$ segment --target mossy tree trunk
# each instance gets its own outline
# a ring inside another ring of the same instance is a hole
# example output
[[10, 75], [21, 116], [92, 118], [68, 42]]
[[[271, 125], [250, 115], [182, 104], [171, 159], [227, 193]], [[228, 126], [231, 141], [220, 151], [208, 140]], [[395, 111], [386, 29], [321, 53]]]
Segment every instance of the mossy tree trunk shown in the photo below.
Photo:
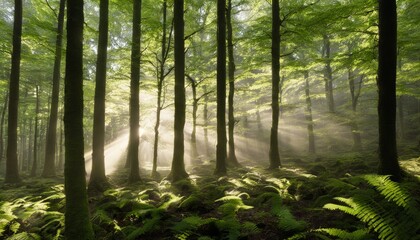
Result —
[[234, 166], [238, 166], [240, 165], [237, 159], [235, 151], [234, 130], [236, 124], [234, 114], [234, 104], [235, 82], [235, 72], [234, 49], [233, 40], [232, 17], [232, 0], [228, 0], [227, 11], [226, 9], [227, 32], [227, 38], [228, 60], [228, 70], [229, 84], [228, 107], [228, 138], [229, 154], [227, 159], [229, 164]]
[[226, 146], [227, 142], [226, 133], [226, 115], [225, 117], [226, 109], [226, 14], [225, 16], [226, 8], [226, 0], [218, 0], [217, 3], [217, 135], [216, 158], [216, 164], [215, 175], [226, 175], [226, 165], [227, 151]]
[[5, 183], [19, 183], [21, 180], [19, 175], [17, 149], [17, 136], [18, 114], [19, 92], [20, 71], [21, 53], [22, 20], [22, 0], [15, 0], [15, 2], [13, 32], [13, 47], [11, 65], [11, 72], [9, 86], [8, 126], [8, 139], [6, 157], [6, 168]]
[[31, 170], [31, 176], [34, 177], [35, 177], [37, 173], [38, 163], [38, 157], [37, 159], [38, 153], [38, 136], [39, 112], [40, 105], [39, 90], [39, 86], [36, 86], [36, 102], [35, 117], [34, 122], [35, 120], [34, 127], [34, 131], [33, 150], [33, 158]]
[[396, 0], [379, 0], [379, 40], [378, 74], [377, 81], [379, 97], [378, 105], [379, 129], [379, 158], [380, 162], [379, 169], [379, 174], [391, 175], [392, 179], [398, 181], [401, 179], [401, 172], [398, 160], [396, 140], [396, 75], [397, 45], [397, 25]]
[[140, 71], [140, 59], [141, 51], [140, 47], [141, 35], [141, 8], [142, 0], [133, 0], [133, 28], [132, 39], [131, 62], [131, 70], [130, 93], [130, 118], [129, 122], [130, 126], [129, 140], [127, 158], [127, 164], [125, 165], [129, 167], [129, 182], [136, 182], [141, 180], [139, 172], [139, 119], [139, 93]]
[[106, 177], [104, 149], [105, 141], [105, 106], [106, 84], [107, 58], [108, 34], [108, 22], [109, 0], [101, 0], [100, 3], [99, 30], [98, 50], [96, 68], [94, 107], [93, 134], [92, 145], [92, 169], [88, 189], [92, 191], [102, 192], [110, 186]]
[[270, 147], [269, 151], [270, 169], [276, 169], [281, 166], [279, 150], [278, 141], [278, 133], [279, 111], [279, 102], [280, 80], [280, 25], [279, 0], [272, 0], [272, 45], [271, 49], [272, 79], [272, 101], [271, 105], [272, 109], [272, 124], [270, 136]]
[[314, 129], [314, 125], [312, 113], [312, 103], [310, 94], [309, 75], [308, 71], [304, 71], [305, 86], [306, 106], [306, 118], [307, 122], [308, 138], [308, 152], [311, 153], [315, 153], [316, 151], [315, 144]]
[[69, 240], [78, 239], [94, 239], [94, 235], [90, 219], [87, 198], [85, 174], [84, 148], [83, 129], [83, 26], [84, 22], [83, 7], [83, 0], [73, 0], [67, 2], [67, 40], [66, 63], [65, 86], [64, 107], [65, 149], [65, 169], [64, 173], [65, 179], [65, 192], [66, 196], [65, 215], [65, 223], [66, 229], [65, 234], [65, 238]]
[[55, 176], [55, 156], [56, 150], [57, 128], [58, 111], [59, 99], [59, 95], [61, 72], [62, 46], [63, 33], [64, 29], [64, 20], [66, 0], [60, 0], [59, 7], [59, 12], [57, 21], [56, 38], [55, 55], [53, 71], [52, 87], [51, 104], [49, 120], [46, 139], [45, 156], [45, 160], [44, 167], [42, 175], [44, 177], [51, 177]]
[[170, 176], [170, 179], [174, 182], [187, 178], [188, 178], [188, 174], [185, 170], [184, 155], [184, 136], [185, 114], [186, 103], [185, 102], [185, 67], [184, 32], [184, 0], [174, 0], [174, 35], [175, 75], [175, 108], [174, 131], [174, 143], [173, 158]]
[[323, 57], [325, 62], [324, 71], [324, 75], [325, 91], [328, 109], [329, 113], [333, 113], [335, 112], [335, 108], [333, 92], [333, 80], [331, 64], [331, 48], [330, 37], [326, 34], [324, 34], [323, 37]]

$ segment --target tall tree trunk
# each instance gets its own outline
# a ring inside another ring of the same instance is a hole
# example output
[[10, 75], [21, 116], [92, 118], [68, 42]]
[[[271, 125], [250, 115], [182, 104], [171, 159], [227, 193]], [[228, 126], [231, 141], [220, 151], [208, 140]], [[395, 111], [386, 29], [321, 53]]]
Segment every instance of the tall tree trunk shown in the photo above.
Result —
[[60, 84], [61, 70], [62, 48], [62, 43], [64, 23], [65, 7], [66, 0], [60, 0], [57, 30], [55, 55], [53, 75], [52, 86], [52, 93], [51, 106], [46, 141], [45, 156], [45, 160], [43, 172], [42, 177], [51, 177], [55, 176], [55, 162], [56, 144], [57, 118], [58, 114], [59, 94]]
[[[208, 108], [208, 103], [209, 99], [207, 93], [204, 97], [203, 117], [204, 121], [204, 139], [206, 156], [209, 157], [210, 155], [209, 146], [208, 129], [209, 125]], [[207, 88], [208, 87], [204, 86], [204, 92], [207, 92]]]
[[310, 94], [309, 75], [308, 71], [304, 71], [305, 85], [306, 105], [306, 111], [307, 109], [306, 116], [307, 123], [308, 137], [308, 149], [309, 153], [314, 153], [316, 152], [315, 145], [314, 130], [314, 126], [312, 112], [312, 104]]
[[239, 163], [237, 159], [235, 151], [234, 132], [235, 123], [234, 112], [234, 101], [235, 81], [234, 76], [235, 72], [235, 68], [233, 44], [233, 40], [232, 17], [232, 0], [228, 0], [228, 4], [226, 13], [227, 29], [227, 33], [228, 63], [229, 90], [228, 101], [228, 126], [229, 148], [229, 155], [227, 159], [229, 163], [234, 166], [239, 166]]
[[6, 168], [5, 183], [19, 183], [21, 180], [19, 174], [18, 168], [17, 145], [17, 132], [18, 114], [19, 92], [20, 69], [21, 53], [22, 18], [22, 0], [15, 0], [14, 22], [13, 29], [13, 46], [11, 66], [11, 72], [9, 86], [8, 126], [8, 138], [7, 151]]
[[185, 171], [184, 156], [184, 136], [185, 114], [185, 110], [186, 106], [185, 101], [185, 64], [184, 41], [184, 0], [174, 0], [174, 38], [175, 70], [175, 108], [174, 131], [174, 145], [172, 166], [171, 170], [170, 177], [173, 182], [187, 178], [189, 174]]
[[89, 215], [86, 187], [85, 173], [84, 147], [83, 128], [83, 26], [84, 22], [83, 7], [83, 0], [73, 0], [67, 2], [67, 41], [65, 81], [64, 112], [65, 142], [65, 169], [64, 173], [65, 179], [65, 193], [66, 197], [65, 216], [65, 224], [66, 228], [65, 235], [65, 239], [94, 239], [94, 235]]
[[128, 165], [130, 169], [129, 178], [129, 182], [135, 182], [141, 180], [139, 172], [139, 150], [139, 103], [139, 92], [140, 70], [140, 60], [141, 50], [140, 46], [141, 36], [141, 8], [142, 0], [133, 0], [133, 28], [132, 41], [131, 64], [131, 80], [130, 87], [131, 91], [130, 98], [130, 132], [128, 149], [127, 160]]
[[159, 67], [158, 86], [158, 91], [156, 111], [156, 121], [154, 129], [155, 137], [154, 137], [153, 160], [152, 172], [151, 174], [153, 178], [160, 178], [159, 174], [157, 171], [158, 145], [159, 139], [159, 131], [161, 115], [162, 107], [162, 97], [163, 83], [166, 76], [164, 70], [165, 72], [165, 65], [168, 54], [167, 53], [167, 38], [166, 34], [167, 18], [167, 0], [164, 0], [162, 10], [163, 15], [162, 26], [161, 54], [161, 58]]
[[196, 137], [197, 114], [198, 107], [198, 103], [199, 99], [197, 97], [197, 81], [187, 74], [186, 77], [187, 77], [191, 84], [192, 91], [193, 97], [193, 110], [192, 114], [193, 122], [191, 137], [191, 142], [190, 140], [191, 145], [190, 154], [191, 162], [196, 163], [198, 160], [198, 155]]
[[358, 151], [360, 151], [362, 148], [361, 136], [357, 122], [356, 116], [358, 100], [361, 91], [361, 87], [363, 76], [360, 77], [360, 80], [358, 84], [358, 88], [356, 88], [356, 79], [351, 68], [349, 68], [348, 71], [348, 79], [351, 97], [352, 103], [352, 116], [350, 121], [351, 129], [353, 137], [353, 150]]
[[31, 168], [30, 167], [30, 166], [32, 162], [32, 158], [33, 154], [32, 153], [34, 149], [32, 140], [33, 136], [33, 120], [31, 119], [29, 119], [29, 125], [28, 142], [28, 146], [27, 155], [25, 156], [26, 162], [25, 168], [25, 172], [29, 172]]
[[333, 80], [332, 76], [331, 59], [331, 46], [329, 36], [325, 33], [323, 36], [324, 45], [323, 52], [323, 56], [325, 60], [324, 75], [325, 87], [325, 91], [328, 108], [328, 109], [330, 113], [334, 113], [335, 112], [335, 108], [333, 92], [333, 83], [332, 85]]
[[401, 172], [398, 160], [396, 141], [396, 65], [397, 55], [396, 51], [397, 41], [397, 25], [396, 0], [379, 0], [379, 43], [378, 74], [377, 81], [379, 97], [378, 106], [379, 128], [379, 158], [380, 162], [379, 169], [379, 174], [391, 175], [392, 179], [398, 181], [401, 179]]
[[31, 172], [31, 176], [34, 177], [36, 176], [37, 172], [38, 162], [37, 164], [38, 158], [37, 159], [38, 153], [38, 132], [39, 112], [40, 103], [39, 92], [39, 86], [36, 86], [36, 104], [34, 130], [33, 154], [33, 158]]
[[[63, 145], [64, 134], [63, 123], [64, 122], [60, 121], [60, 132], [59, 147], [59, 151], [58, 164], [58, 168], [59, 170], [63, 170], [64, 161], [63, 160], [63, 149], [64, 143]], [[60, 119], [62, 119], [61, 117]]]
[[226, 0], [217, 0], [217, 135], [216, 158], [216, 165], [215, 174], [220, 175], [224, 175], [227, 173], [226, 168], [226, 162], [227, 154], [226, 145], [227, 141], [226, 134], [226, 115], [225, 117], [226, 109], [226, 17], [225, 13], [226, 7]]
[[9, 93], [7, 92], [5, 96], [4, 103], [2, 110], [2, 111], [0, 119], [0, 163], [3, 159], [4, 151], [4, 133], [5, 117], [7, 109], [8, 101], [9, 97]]
[[279, 0], [273, 0], [272, 5], [272, 47], [271, 51], [272, 55], [272, 123], [270, 139], [270, 147], [269, 151], [270, 169], [276, 169], [281, 166], [279, 151], [278, 142], [278, 133], [279, 111], [279, 105], [280, 65], [280, 27], [279, 4]]
[[105, 136], [105, 106], [106, 84], [107, 58], [108, 34], [108, 22], [109, 0], [100, 0], [100, 12], [98, 46], [98, 51], [96, 67], [96, 79], [94, 109], [93, 129], [92, 148], [92, 169], [89, 184], [89, 191], [96, 191], [103, 192], [109, 185], [105, 172], [105, 158], [104, 154]]

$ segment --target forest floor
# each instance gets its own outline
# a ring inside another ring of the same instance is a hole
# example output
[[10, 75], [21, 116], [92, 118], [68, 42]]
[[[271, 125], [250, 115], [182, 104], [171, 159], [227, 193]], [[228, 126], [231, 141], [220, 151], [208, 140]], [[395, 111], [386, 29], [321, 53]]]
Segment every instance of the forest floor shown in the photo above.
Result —
[[[352, 153], [328, 155], [318, 155], [314, 157], [282, 157], [283, 168], [275, 171], [268, 170], [252, 161], [240, 162], [244, 167], [230, 168], [226, 177], [213, 176], [214, 161], [205, 161], [193, 168], [189, 169], [190, 179], [171, 184], [166, 179], [156, 180], [150, 178], [150, 172], [142, 171], [142, 183], [127, 185], [127, 170], [121, 169], [109, 176], [109, 180], [113, 187], [103, 194], [90, 197], [91, 217], [97, 239], [272, 239], [390, 239], [401, 234], [420, 234], [420, 212], [419, 208], [413, 212], [411, 208], [418, 207], [420, 196], [420, 160], [418, 150], [405, 152], [400, 161], [405, 173], [404, 181], [398, 184], [372, 174], [377, 171], [377, 157], [371, 153]], [[63, 239], [64, 223], [64, 205], [63, 178], [45, 179], [27, 177], [21, 185], [0, 185], [0, 239]], [[162, 177], [167, 173], [161, 171]]]

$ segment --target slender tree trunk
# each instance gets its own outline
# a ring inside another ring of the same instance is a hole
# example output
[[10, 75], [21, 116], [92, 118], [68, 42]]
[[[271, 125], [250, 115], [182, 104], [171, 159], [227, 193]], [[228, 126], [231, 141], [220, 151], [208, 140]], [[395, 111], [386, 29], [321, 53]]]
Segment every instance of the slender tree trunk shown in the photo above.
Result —
[[217, 0], [217, 135], [216, 158], [216, 165], [215, 174], [220, 175], [226, 175], [227, 172], [226, 167], [227, 152], [226, 147], [227, 140], [226, 137], [226, 115], [225, 117], [226, 109], [226, 17], [225, 13], [226, 7], [226, 0]]
[[[210, 155], [209, 147], [208, 130], [209, 125], [208, 114], [208, 103], [209, 99], [207, 93], [204, 97], [203, 117], [204, 121], [204, 139], [206, 156], [209, 157]], [[204, 92], [207, 92], [207, 88], [208, 87], [204, 86]]]
[[35, 177], [37, 173], [38, 163], [37, 164], [38, 158], [37, 159], [38, 153], [38, 132], [39, 112], [40, 103], [39, 92], [39, 86], [36, 86], [36, 104], [34, 130], [33, 154], [33, 158], [31, 172], [31, 177]]
[[6, 168], [5, 183], [19, 183], [21, 180], [19, 174], [18, 167], [17, 144], [17, 132], [18, 114], [19, 92], [20, 69], [21, 51], [22, 20], [22, 0], [15, 0], [14, 20], [13, 31], [13, 46], [11, 66], [11, 72], [9, 86], [8, 126], [8, 138], [7, 151]]
[[362, 148], [361, 136], [360, 134], [359, 127], [357, 123], [356, 114], [357, 110], [358, 98], [360, 94], [362, 77], [360, 79], [359, 86], [356, 90], [356, 83], [355, 81], [356, 79], [353, 73], [352, 69], [348, 68], [348, 79], [351, 97], [352, 103], [352, 116], [350, 121], [351, 129], [353, 137], [353, 150], [358, 151], [360, 151]]
[[107, 58], [108, 34], [108, 22], [109, 0], [101, 0], [100, 3], [99, 37], [98, 44], [98, 51], [96, 69], [96, 79], [94, 109], [93, 131], [92, 146], [92, 169], [89, 184], [89, 191], [97, 191], [102, 192], [108, 188], [109, 186], [105, 171], [105, 158], [104, 154], [105, 136], [105, 106], [106, 84]]
[[129, 182], [136, 182], [141, 180], [139, 172], [139, 126], [139, 92], [140, 70], [140, 60], [141, 50], [140, 46], [141, 36], [141, 8], [142, 0], [133, 0], [133, 28], [132, 41], [131, 64], [131, 81], [130, 88], [131, 86], [130, 105], [130, 133], [127, 160], [128, 165], [130, 168], [129, 178]]
[[235, 151], [234, 132], [235, 123], [234, 112], [234, 101], [235, 81], [234, 76], [235, 72], [235, 68], [233, 42], [232, 16], [232, 0], [228, 0], [228, 4], [226, 13], [227, 29], [227, 36], [228, 60], [229, 58], [228, 67], [229, 86], [228, 105], [228, 123], [229, 151], [229, 155], [227, 159], [229, 163], [234, 166], [239, 166], [239, 163], [237, 159]]
[[3, 159], [4, 151], [4, 133], [5, 117], [7, 109], [8, 102], [9, 96], [8, 91], [5, 96], [4, 103], [2, 110], [1, 116], [0, 119], [0, 163]]
[[191, 139], [190, 144], [191, 144], [190, 155], [191, 160], [193, 163], [197, 163], [198, 159], [198, 155], [196, 137], [196, 128], [198, 104], [199, 99], [197, 99], [197, 83], [195, 79], [188, 75], [186, 75], [191, 84], [192, 91], [193, 97], [193, 110], [192, 114], [193, 122], [193, 127], [191, 135]]
[[58, 168], [59, 170], [63, 170], [64, 161], [63, 160], [63, 155], [64, 149], [63, 151], [64, 142], [63, 144], [64, 135], [63, 122], [61, 121], [60, 127], [60, 131], [59, 148], [59, 155]]
[[175, 70], [175, 108], [174, 131], [174, 142], [173, 159], [170, 177], [173, 182], [187, 178], [189, 174], [185, 171], [184, 156], [184, 136], [185, 114], [185, 110], [186, 106], [185, 101], [185, 63], [184, 40], [184, 0], [174, 0], [174, 38]]
[[66, 149], [65, 156], [65, 193], [66, 197], [65, 216], [65, 224], [66, 228], [65, 235], [65, 239], [94, 239], [94, 235], [89, 215], [86, 187], [85, 172], [83, 125], [83, 26], [84, 22], [83, 7], [83, 0], [73, 0], [67, 2], [67, 40], [65, 86], [64, 111], [65, 145]]
[[308, 138], [308, 149], [309, 153], [315, 153], [316, 151], [315, 146], [314, 127], [312, 112], [312, 104], [310, 94], [309, 75], [308, 71], [304, 71], [305, 85], [306, 105], [306, 118], [307, 122]]
[[66, 0], [60, 0], [59, 12], [58, 17], [58, 23], [56, 33], [57, 33], [54, 65], [52, 85], [52, 94], [50, 114], [48, 127], [47, 132], [46, 144], [45, 153], [45, 160], [43, 172], [42, 177], [51, 177], [55, 176], [55, 163], [56, 143], [57, 119], [58, 113], [59, 95], [61, 72], [62, 46], [63, 31], [64, 25], [65, 6]]
[[28, 142], [28, 146], [27, 155], [25, 156], [26, 162], [25, 168], [25, 172], [29, 172], [31, 168], [30, 167], [30, 166], [32, 162], [32, 158], [33, 154], [32, 153], [35, 148], [32, 144], [33, 144], [32, 140], [33, 136], [33, 120], [31, 119], [29, 119], [29, 125]]
[[324, 44], [324, 49], [323, 53], [325, 60], [324, 76], [325, 86], [325, 90], [328, 108], [328, 109], [330, 113], [334, 113], [335, 111], [335, 107], [333, 93], [333, 83], [332, 85], [333, 80], [332, 76], [331, 59], [331, 47], [330, 40], [328, 35], [324, 34], [323, 36]]
[[281, 166], [279, 151], [278, 142], [278, 133], [279, 111], [279, 88], [280, 80], [280, 27], [279, 4], [279, 0], [273, 0], [272, 5], [272, 64], [272, 125], [270, 139], [270, 147], [269, 154], [270, 164], [269, 169], [276, 169]]
[[379, 174], [391, 175], [392, 179], [398, 181], [401, 179], [401, 172], [398, 160], [396, 140], [396, 65], [397, 55], [396, 51], [397, 43], [397, 25], [396, 0], [379, 0], [379, 43], [378, 74], [377, 81], [379, 97], [378, 105], [379, 127], [379, 158], [380, 162], [379, 169]]
[[167, 0], [164, 0], [162, 10], [163, 15], [162, 26], [161, 54], [160, 67], [159, 65], [158, 87], [158, 91], [156, 111], [156, 121], [154, 129], [155, 135], [154, 140], [153, 161], [152, 172], [151, 174], [153, 178], [160, 178], [159, 174], [157, 171], [157, 167], [158, 149], [160, 120], [161, 116], [162, 106], [162, 96], [163, 84], [165, 77], [165, 64], [167, 57], [167, 38], [166, 34], [167, 16]]

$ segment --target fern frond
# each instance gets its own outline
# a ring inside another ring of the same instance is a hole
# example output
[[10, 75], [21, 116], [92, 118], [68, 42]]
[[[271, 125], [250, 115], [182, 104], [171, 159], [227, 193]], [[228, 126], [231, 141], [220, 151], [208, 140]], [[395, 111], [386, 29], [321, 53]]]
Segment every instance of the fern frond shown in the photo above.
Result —
[[355, 231], [351, 232], [347, 232], [347, 231], [335, 228], [320, 228], [322, 229], [317, 229], [313, 231], [323, 232], [328, 234], [331, 236], [339, 238], [337, 239], [348, 240], [363, 240], [370, 239], [369, 232], [365, 229], [359, 229]]
[[[366, 175], [362, 177], [368, 182], [368, 183], [376, 188], [383, 197], [389, 201], [393, 202], [402, 207], [407, 208], [411, 207], [412, 198], [411, 197], [406, 190], [401, 187], [401, 185], [391, 180], [390, 181], [390, 176], [372, 175]], [[409, 210], [415, 210], [414, 208]]]
[[38, 235], [34, 233], [30, 233], [22, 232], [24, 233], [19, 233], [12, 236], [7, 239], [8, 240], [41, 240], [41, 237]]

